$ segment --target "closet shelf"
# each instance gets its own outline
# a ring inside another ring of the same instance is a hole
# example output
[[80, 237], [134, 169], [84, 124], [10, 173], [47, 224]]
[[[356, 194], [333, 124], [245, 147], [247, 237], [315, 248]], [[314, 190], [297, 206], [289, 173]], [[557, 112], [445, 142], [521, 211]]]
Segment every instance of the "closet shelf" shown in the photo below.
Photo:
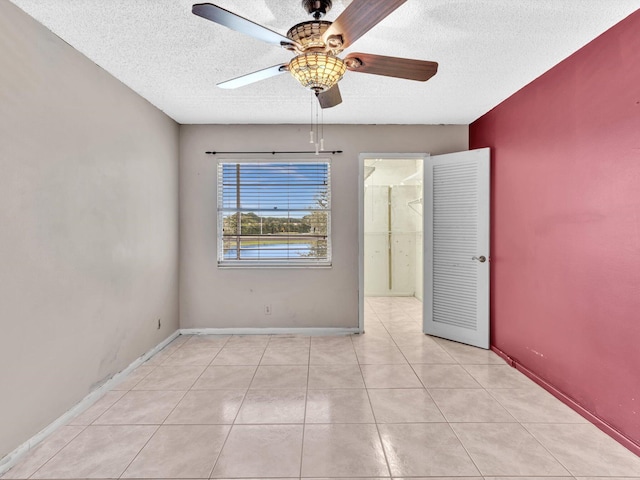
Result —
[[418, 205], [422, 206], [423, 202], [423, 198], [419, 198], [408, 202], [407, 205], [417, 214], [421, 216], [423, 215], [421, 209], [422, 208], [418, 209]]

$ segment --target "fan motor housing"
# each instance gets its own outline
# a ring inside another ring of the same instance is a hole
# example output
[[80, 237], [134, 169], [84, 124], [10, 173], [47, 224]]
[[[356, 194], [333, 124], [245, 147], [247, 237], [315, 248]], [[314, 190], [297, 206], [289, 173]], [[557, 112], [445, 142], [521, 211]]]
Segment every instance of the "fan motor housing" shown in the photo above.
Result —
[[332, 5], [332, 0], [302, 0], [302, 6], [314, 19], [318, 20], [324, 16], [331, 9]]

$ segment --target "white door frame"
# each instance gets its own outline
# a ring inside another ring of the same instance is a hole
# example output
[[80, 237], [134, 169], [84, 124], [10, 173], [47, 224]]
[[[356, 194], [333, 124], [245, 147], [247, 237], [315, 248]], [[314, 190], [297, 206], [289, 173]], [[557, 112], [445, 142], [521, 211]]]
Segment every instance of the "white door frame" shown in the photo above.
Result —
[[[429, 157], [429, 153], [362, 153], [359, 155], [358, 170], [358, 262], [359, 273], [358, 296], [359, 307], [358, 318], [358, 329], [360, 334], [364, 333], [364, 302], [365, 298], [364, 291], [364, 163], [366, 159], [397, 160], [422, 160], [424, 167], [426, 159]], [[423, 167], [423, 185], [424, 183], [424, 173], [425, 169]], [[425, 283], [423, 282], [423, 290]]]

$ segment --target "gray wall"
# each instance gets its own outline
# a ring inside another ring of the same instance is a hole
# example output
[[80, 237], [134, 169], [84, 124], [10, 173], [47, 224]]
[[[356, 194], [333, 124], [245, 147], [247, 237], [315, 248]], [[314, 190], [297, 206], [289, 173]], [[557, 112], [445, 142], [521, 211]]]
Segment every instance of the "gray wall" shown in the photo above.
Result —
[[[68, 410], [96, 386], [178, 329], [178, 128], [177, 124], [7, 1], [0, 1], [0, 440], [0, 458]], [[162, 329], [157, 329], [158, 319], [162, 319]]]
[[[283, 125], [191, 125], [180, 127], [180, 319], [182, 328], [231, 327], [357, 327], [358, 301], [358, 155], [363, 152], [428, 152], [432, 154], [446, 153], [468, 149], [468, 126], [388, 126], [326, 125], [325, 130], [326, 147], [344, 150], [343, 154], [332, 156], [332, 219], [333, 267], [329, 269], [217, 269], [216, 262], [216, 158], [205, 151], [310, 150], [308, 126]], [[272, 316], [264, 315], [264, 304], [272, 305]]]

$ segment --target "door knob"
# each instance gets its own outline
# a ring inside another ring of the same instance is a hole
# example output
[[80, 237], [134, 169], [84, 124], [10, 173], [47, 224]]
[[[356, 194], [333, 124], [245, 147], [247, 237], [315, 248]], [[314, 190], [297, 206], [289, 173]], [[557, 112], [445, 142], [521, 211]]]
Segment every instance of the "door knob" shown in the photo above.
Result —
[[481, 263], [482, 263], [486, 262], [486, 258], [485, 256], [481, 256], [477, 257], [478, 256], [474, 256], [473, 255], [472, 260], [477, 260]]

